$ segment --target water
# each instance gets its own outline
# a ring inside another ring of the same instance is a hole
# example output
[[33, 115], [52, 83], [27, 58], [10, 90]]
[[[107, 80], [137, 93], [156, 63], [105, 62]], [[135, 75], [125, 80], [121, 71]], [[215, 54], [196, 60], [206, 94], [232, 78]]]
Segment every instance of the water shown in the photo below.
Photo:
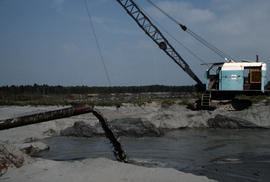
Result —
[[[127, 152], [129, 158], [137, 162], [136, 164], [154, 167], [170, 167], [178, 170], [205, 176], [222, 181], [243, 181], [247, 182], [252, 181], [270, 181], [270, 130], [236, 130], [188, 129], [168, 133], [163, 137], [153, 138], [149, 137], [145, 138], [121, 138], [121, 142]], [[59, 137], [55, 137], [44, 140], [44, 142], [50, 145], [50, 151], [40, 153], [39, 156], [46, 159], [70, 161], [88, 158], [106, 157], [114, 160], [110, 144], [107, 139], [102, 137], [87, 138]]]

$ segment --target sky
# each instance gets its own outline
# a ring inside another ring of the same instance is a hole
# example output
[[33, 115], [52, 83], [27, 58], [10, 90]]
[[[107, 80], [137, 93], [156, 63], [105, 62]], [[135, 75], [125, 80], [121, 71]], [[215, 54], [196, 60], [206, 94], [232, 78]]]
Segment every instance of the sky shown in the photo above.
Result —
[[[72, 86], [78, 85], [97, 86], [110, 86], [96, 45], [83, 0], [0, 0], [0, 86], [9, 85], [31, 85], [35, 83], [40, 84]], [[112, 86], [151, 85], [193, 85], [196, 83], [151, 41], [115, 0], [88, 0], [89, 8]], [[159, 6], [179, 21], [229, 55], [237, 61], [244, 60], [255, 60], [258, 53], [260, 60], [270, 65], [270, 0], [157, 0], [152, 0]], [[224, 61], [198, 42], [150, 5], [146, 0], [135, 0], [136, 3], [163, 27], [186, 46], [207, 63]], [[164, 34], [200, 79], [204, 81], [204, 73], [207, 68], [193, 56], [188, 53], [183, 47], [164, 33]], [[270, 78], [269, 71], [267, 77]]]

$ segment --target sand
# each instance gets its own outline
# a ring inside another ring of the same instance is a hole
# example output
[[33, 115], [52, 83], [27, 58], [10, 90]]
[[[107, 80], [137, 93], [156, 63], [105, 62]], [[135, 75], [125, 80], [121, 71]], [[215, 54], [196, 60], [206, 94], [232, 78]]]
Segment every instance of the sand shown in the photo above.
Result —
[[[245, 119], [259, 126], [266, 127], [270, 127], [270, 105], [266, 105], [263, 103], [255, 104], [251, 107], [242, 111], [228, 111], [223, 109], [219, 109], [212, 111], [200, 110], [202, 111], [193, 111], [186, 108], [186, 106], [176, 104], [164, 109], [160, 104], [154, 103], [150, 104], [147, 104], [141, 107], [127, 104], [119, 108], [113, 107], [97, 107], [109, 121], [116, 119], [127, 118], [137, 118], [148, 121], [154, 124], [157, 128], [164, 129], [195, 128], [207, 128], [208, 126], [207, 121], [219, 114], [238, 118]], [[82, 121], [92, 126], [96, 125], [99, 121], [90, 113], [84, 114], [67, 118], [55, 120], [47, 122], [8, 130], [0, 131], [0, 141], [8, 141], [12, 143], [23, 143], [30, 140], [36, 141], [48, 137], [59, 135], [61, 130], [71, 127], [76, 121]], [[0, 120], [22, 115], [35, 113], [63, 108], [64, 107], [48, 106], [42, 106], [36, 107], [26, 106], [22, 107], [18, 106], [2, 106], [0, 109]]]
[[147, 182], [165, 182], [163, 181], [172, 182], [204, 182], [213, 181], [215, 180], [210, 180], [206, 177], [196, 176], [192, 174], [183, 173], [178, 171], [174, 169], [162, 168], [149, 168], [132, 165], [109, 160], [107, 159], [100, 158], [96, 159], [89, 159], [81, 161], [71, 162], [59, 162], [40, 159], [35, 162], [31, 164], [26, 165], [18, 169], [10, 169], [4, 176], [0, 177], [1, 182], [16, 182], [20, 181], [35, 182], [47, 182], [51, 181], [64, 182], [109, 182], [136, 182], [140, 181]]
[[[205, 177], [198, 176], [181, 172], [174, 169], [162, 168], [149, 168], [136, 166], [134, 165], [121, 163], [107, 159], [90, 159], [72, 162], [63, 162], [40, 159], [38, 159], [26, 164], [20, 168], [10, 168], [7, 173], [0, 177], [0, 181], [10, 182], [25, 181], [31, 182], [38, 181], [57, 181], [61, 182], [68, 181], [93, 181], [97, 182], [108, 181], [122, 182], [131, 181], [187, 181], [212, 181]], [[181, 105], [175, 105], [165, 108], [155, 102], [142, 107], [127, 105], [119, 108], [111, 107], [96, 107], [110, 120], [124, 118], [140, 118], [149, 121], [159, 128], [168, 129], [208, 127], [207, 120], [214, 117], [218, 114], [237, 117], [249, 120], [258, 125], [263, 126], [270, 126], [270, 106], [261, 103], [253, 106], [246, 110], [233, 112], [222, 109], [218, 109], [214, 111], [192, 111]], [[0, 141], [5, 142], [9, 145], [19, 146], [25, 143], [30, 143], [48, 137], [59, 135], [60, 131], [71, 126], [77, 121], [83, 121], [93, 126], [97, 124], [98, 120], [90, 113], [63, 119], [60, 119], [38, 124], [0, 131]], [[58, 109], [62, 107], [50, 107], [44, 106], [36, 107], [2, 106], [0, 109], [0, 120], [40, 112]]]

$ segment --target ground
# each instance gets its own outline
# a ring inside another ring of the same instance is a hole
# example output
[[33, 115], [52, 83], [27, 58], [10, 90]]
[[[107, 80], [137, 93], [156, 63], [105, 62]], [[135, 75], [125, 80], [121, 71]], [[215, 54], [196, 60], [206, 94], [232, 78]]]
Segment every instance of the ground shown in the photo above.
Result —
[[[173, 169], [151, 168], [141, 167], [117, 162], [106, 159], [89, 159], [81, 161], [71, 162], [63, 162], [40, 159], [35, 159], [19, 168], [10, 168], [7, 173], [0, 177], [1, 181], [92, 181], [183, 181], [212, 181], [207, 178], [184, 173]], [[123, 120], [133, 118], [151, 122], [157, 128], [165, 130], [173, 130], [181, 128], [205, 128], [209, 127], [207, 120], [214, 118], [218, 115], [222, 115], [241, 119], [249, 121], [261, 127], [269, 127], [270, 123], [269, 119], [270, 115], [269, 111], [270, 107], [266, 102], [262, 102], [255, 104], [249, 108], [241, 111], [232, 111], [222, 108], [211, 111], [194, 111], [187, 109], [185, 105], [174, 104], [164, 107], [161, 103], [153, 102], [140, 106], [136, 106], [132, 104], [125, 104], [120, 107], [97, 107], [110, 121], [121, 119]], [[85, 114], [68, 118], [55, 120], [43, 123], [0, 131], [0, 141], [6, 145], [11, 145], [18, 149], [24, 144], [30, 144], [44, 138], [59, 135], [61, 131], [69, 127], [72, 127], [75, 122], [82, 121], [92, 126], [97, 126], [98, 120], [91, 114]], [[22, 107], [15, 106], [2, 106], [0, 109], [0, 120], [39, 112], [58, 109], [64, 107], [46, 106], [33, 107], [27, 106]]]

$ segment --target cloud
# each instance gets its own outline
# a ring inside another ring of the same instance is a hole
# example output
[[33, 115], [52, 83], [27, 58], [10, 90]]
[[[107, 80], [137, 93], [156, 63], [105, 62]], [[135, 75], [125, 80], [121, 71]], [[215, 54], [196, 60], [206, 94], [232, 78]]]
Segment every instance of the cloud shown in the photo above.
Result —
[[[268, 49], [270, 45], [268, 38], [270, 35], [269, 31], [270, 27], [269, 21], [270, 17], [270, 1], [266, 0], [220, 0], [206, 0], [204, 6], [200, 6], [194, 1], [190, 2], [184, 1], [171, 1], [167, 0], [165, 1], [158, 1], [156, 4], [175, 18], [187, 26], [210, 42], [226, 52], [229, 52], [234, 57], [241, 59], [246, 57], [248, 59], [253, 59], [256, 53], [260, 53], [264, 57], [269, 57]], [[179, 35], [179, 30], [172, 30], [176, 28], [167, 23], [171, 21], [153, 7], [145, 9], [155, 18], [164, 24], [168, 24], [169, 31]], [[200, 54], [206, 55], [203, 57], [210, 57], [204, 50], [195, 50]], [[187, 43], [194, 43], [190, 39]], [[186, 37], [181, 37], [181, 39], [186, 39]]]
[[[207, 9], [201, 9], [193, 7], [194, 6], [190, 3], [185, 2], [167, 1], [158, 1], [160, 2], [156, 3], [158, 6], [166, 12], [167, 12], [175, 18], [180, 20], [178, 21], [184, 20], [189, 23], [192, 23], [205, 22], [213, 20], [216, 18], [214, 13]], [[156, 8], [152, 7], [150, 8], [145, 9], [152, 14], [157, 18], [165, 18], [165, 15], [164, 15], [157, 10]]]
[[108, 33], [113, 34], [117, 34], [121, 35], [122, 34], [129, 35], [133, 35], [137, 34], [138, 31], [123, 27], [124, 26], [118, 26], [121, 25], [121, 24], [122, 23], [117, 20], [111, 19], [107, 17], [97, 16], [92, 16], [92, 20], [94, 24], [94, 26], [96, 26], [100, 29]]
[[55, 10], [56, 9], [57, 12], [59, 13], [63, 13], [63, 5], [65, 2], [65, 0], [53, 0], [52, 2], [52, 6]]
[[63, 4], [65, 0], [54, 0], [54, 3], [59, 5]]
[[[2, 26], [0, 38], [0, 45], [4, 51], [0, 56], [6, 62], [0, 66], [0, 81], [7, 84], [22, 83], [28, 79], [30, 83], [39, 78], [48, 83], [80, 84], [82, 79], [69, 73], [75, 73], [86, 79], [86, 83], [90, 85], [99, 85], [107, 83], [104, 74], [104, 70], [98, 56], [89, 25], [89, 21], [84, 7], [83, 0], [49, 0], [45, 7], [43, 3], [38, 3], [37, 15], [43, 16], [44, 8], [49, 7], [61, 15], [51, 22], [52, 17], [48, 14], [46, 24], [38, 18], [29, 19], [26, 13], [21, 13], [21, 17], [14, 21], [6, 21], [6, 26]], [[220, 49], [238, 60], [244, 59], [255, 60], [255, 54], [259, 55], [261, 60], [266, 61], [270, 65], [269, 41], [270, 33], [270, 0], [206, 0], [202, 1], [196, 0], [154, 0], [157, 4], [171, 15]], [[163, 84], [176, 85], [195, 84], [187, 74], [176, 66], [171, 59], [158, 48], [143, 32], [118, 4], [115, 0], [88, 0], [96, 30], [105, 59], [114, 84], [119, 85]], [[166, 17], [144, 1], [136, 0], [139, 6], [143, 8], [175, 37], [207, 62], [218, 62], [223, 61], [178, 27]], [[203, 80], [205, 68], [183, 49], [183, 47], [179, 46], [161, 29], [164, 34], [175, 48], [188, 63], [194, 72]], [[32, 10], [28, 3], [21, 3], [20, 12]], [[22, 71], [14, 69], [17, 65], [26, 60]], [[9, 17], [12, 9], [1, 12], [5, 17]], [[11, 38], [5, 36], [15, 31], [16, 35]], [[26, 20], [27, 26], [21, 27], [22, 20]], [[43, 28], [45, 26], [51, 28], [50, 32]], [[44, 80], [48, 75], [48, 69], [51, 77]], [[41, 76], [37, 77], [39, 71]], [[32, 73], [28, 70], [36, 71]], [[23, 75], [18, 77], [15, 75]]]
[[[268, 38], [270, 36], [269, 32], [270, 26], [269, 22], [270, 16], [270, 1], [260, 0], [254, 1], [250, 0], [246, 0], [243, 4], [241, 0], [236, 0], [235, 4], [233, 1], [228, 5], [228, 9], [217, 12], [217, 21], [212, 22], [208, 25], [210, 33], [218, 40], [221, 42], [223, 42], [226, 47], [232, 47], [228, 49], [238, 57], [255, 57], [255, 53], [260, 53], [264, 57], [269, 54], [269, 46], [270, 46]], [[225, 6], [226, 2], [218, 1], [220, 7]]]

